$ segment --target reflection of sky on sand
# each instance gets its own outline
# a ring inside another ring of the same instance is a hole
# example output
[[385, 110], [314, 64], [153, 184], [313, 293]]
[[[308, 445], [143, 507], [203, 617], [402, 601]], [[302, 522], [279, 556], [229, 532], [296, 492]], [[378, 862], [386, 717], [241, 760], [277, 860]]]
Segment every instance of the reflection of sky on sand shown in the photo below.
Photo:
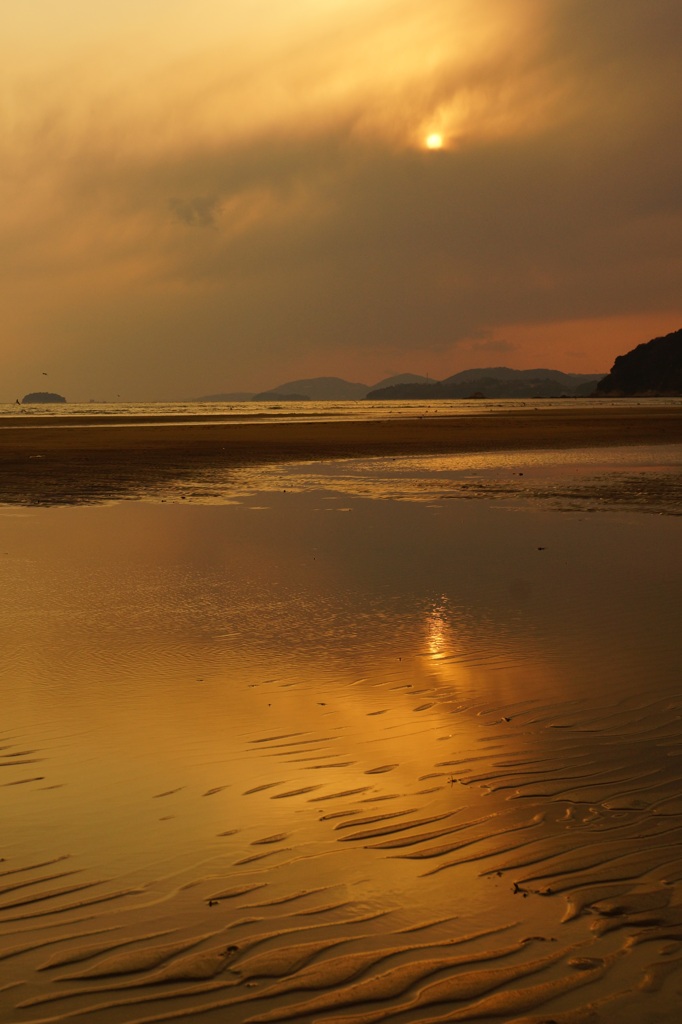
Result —
[[[237, 883], [264, 884], [274, 900], [311, 888], [304, 900], [325, 904], [350, 898], [363, 911], [391, 910], [407, 925], [455, 914], [471, 929], [520, 920], [510, 883], [467, 854], [471, 831], [474, 851], [513, 849], [518, 837], [563, 843], [566, 829], [595, 819], [608, 829], [640, 802], [638, 760], [655, 775], [663, 812], [677, 808], [671, 744], [677, 728], [680, 520], [670, 516], [563, 514], [538, 502], [519, 513], [495, 502], [374, 501], [318, 489], [309, 494], [261, 493], [240, 504], [132, 504], [52, 509], [0, 516], [2, 561], [0, 789], [4, 857], [37, 861], [67, 853], [85, 879], [143, 888], [130, 921], [139, 929], [169, 925], [206, 930], [206, 898]], [[525, 932], [571, 941], [585, 924], [560, 925], [548, 901], [527, 899], [522, 906]], [[435, 859], [409, 859], [422, 848], [400, 830], [401, 815], [424, 822], [421, 846], [451, 843], [454, 852]], [[224, 915], [279, 921], [288, 904], [264, 908], [260, 889]], [[366, 818], [379, 829], [388, 813], [387, 833], [345, 842]], [[513, 799], [516, 784], [527, 786], [536, 799]], [[459, 823], [470, 829], [459, 853]]]
[[504, 499], [515, 504], [544, 498], [557, 507], [607, 508], [620, 507], [677, 514], [682, 500], [681, 487], [682, 448], [674, 446], [628, 446], [599, 449], [590, 448], [560, 451], [542, 450], [340, 460], [289, 465], [253, 466], [231, 469], [229, 473], [210, 471], [203, 475], [193, 488], [184, 483], [177, 488], [184, 498], [204, 503], [247, 500], [252, 493], [295, 493], [325, 490], [349, 497], [425, 501], [462, 497]]
[[[676, 583], [670, 564], [675, 520], [659, 520], [655, 534], [638, 533], [641, 555], [622, 561], [636, 526], [539, 512], [524, 518], [469, 503], [438, 508], [357, 503], [343, 516], [322, 515], [323, 501], [293, 496], [269, 496], [266, 509], [139, 506], [43, 511], [2, 521], [5, 549], [2, 636], [6, 706], [26, 728], [54, 737], [71, 784], [84, 763], [112, 755], [102, 775], [114, 790], [135, 772], [162, 788], [170, 767], [182, 763], [168, 783], [210, 785], [209, 764], [225, 764], [214, 784], [245, 785], [239, 753], [229, 752], [230, 737], [276, 715], [292, 729], [313, 711], [323, 720], [330, 694], [342, 685], [344, 725], [356, 744], [374, 725], [367, 715], [385, 704], [388, 685], [393, 705], [424, 689], [454, 700], [473, 693], [502, 709], [524, 699], [584, 694], [597, 663], [607, 666], [609, 679], [636, 686], [644, 663], [670, 673], [672, 653], [665, 642]], [[639, 598], [657, 605], [654, 620], [643, 632], [629, 583], [636, 572]], [[72, 735], [82, 762], [69, 750]]]

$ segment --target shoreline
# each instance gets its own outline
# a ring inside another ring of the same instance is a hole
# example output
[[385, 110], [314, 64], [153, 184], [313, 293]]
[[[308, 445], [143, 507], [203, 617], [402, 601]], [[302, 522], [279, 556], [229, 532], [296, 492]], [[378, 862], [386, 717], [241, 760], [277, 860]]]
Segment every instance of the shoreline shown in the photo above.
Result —
[[0, 504], [66, 504], [142, 496], [169, 482], [185, 480], [197, 472], [254, 464], [407, 455], [549, 449], [592, 448], [628, 445], [662, 445], [682, 443], [682, 407], [527, 410], [387, 419], [304, 420], [237, 422], [229, 419], [193, 419], [164, 417], [151, 421], [133, 416], [110, 420], [55, 417], [39, 424], [19, 417], [0, 423]]

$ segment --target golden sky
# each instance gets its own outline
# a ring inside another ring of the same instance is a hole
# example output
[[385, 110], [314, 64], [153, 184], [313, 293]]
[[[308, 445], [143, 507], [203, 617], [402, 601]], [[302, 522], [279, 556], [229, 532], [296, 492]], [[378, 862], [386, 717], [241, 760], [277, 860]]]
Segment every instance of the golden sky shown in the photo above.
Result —
[[551, 367], [578, 372], [607, 371], [618, 353], [682, 325], [682, 134], [680, 129], [682, 5], [676, 0], [231, 0], [5, 0], [0, 7], [0, 310], [3, 344], [1, 402], [47, 386], [71, 399], [181, 399], [211, 392], [264, 389], [301, 376], [336, 375], [370, 384], [392, 373], [415, 372], [439, 378], [473, 366]]

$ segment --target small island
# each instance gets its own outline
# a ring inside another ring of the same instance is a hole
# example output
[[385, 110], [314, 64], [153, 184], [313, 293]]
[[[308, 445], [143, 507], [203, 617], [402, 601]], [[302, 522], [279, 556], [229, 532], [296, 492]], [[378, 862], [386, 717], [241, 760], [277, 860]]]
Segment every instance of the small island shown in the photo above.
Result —
[[21, 404], [32, 404], [41, 403], [45, 404], [54, 403], [66, 403], [66, 398], [56, 393], [46, 392], [33, 392], [25, 395], [21, 400]]

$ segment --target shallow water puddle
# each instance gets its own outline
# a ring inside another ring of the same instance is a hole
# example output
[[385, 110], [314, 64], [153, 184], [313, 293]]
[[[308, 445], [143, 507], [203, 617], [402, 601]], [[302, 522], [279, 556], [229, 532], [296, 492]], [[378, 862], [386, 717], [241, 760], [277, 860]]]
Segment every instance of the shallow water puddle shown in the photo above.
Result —
[[320, 515], [323, 491], [311, 494], [268, 494], [267, 507], [138, 504], [34, 510], [0, 519], [2, 598], [0, 686], [0, 1022], [89, 1019], [115, 1024], [167, 1019], [336, 1021], [537, 1020], [589, 1005], [607, 1021], [673, 1020], [682, 946], [682, 846], [678, 630], [682, 569], [679, 519], [610, 512], [598, 516], [457, 500], [439, 504], [353, 499], [347, 516]]

